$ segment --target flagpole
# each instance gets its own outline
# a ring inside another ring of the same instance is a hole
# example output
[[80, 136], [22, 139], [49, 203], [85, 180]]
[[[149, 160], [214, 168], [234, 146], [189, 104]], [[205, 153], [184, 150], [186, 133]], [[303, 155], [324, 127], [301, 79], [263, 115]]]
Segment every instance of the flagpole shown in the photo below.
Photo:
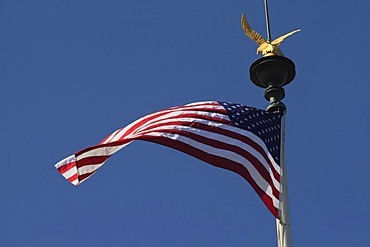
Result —
[[291, 227], [290, 218], [289, 198], [288, 189], [287, 172], [285, 160], [285, 113], [281, 119], [281, 129], [280, 162], [280, 182], [281, 186], [280, 195], [280, 209], [279, 216], [276, 220], [277, 233], [278, 247], [292, 247]]
[[291, 82], [295, 76], [295, 65], [290, 59], [282, 56], [265, 56], [255, 61], [250, 68], [250, 80], [256, 85], [265, 89], [264, 94], [266, 100], [271, 101], [266, 111], [273, 112], [279, 112], [282, 114], [281, 123], [280, 164], [280, 194], [279, 201], [280, 206], [279, 215], [276, 221], [277, 231], [278, 247], [292, 247], [291, 226], [290, 219], [288, 190], [287, 179], [287, 172], [285, 162], [285, 123], [286, 105], [281, 101], [285, 96], [285, 91], [283, 87]]
[[[280, 158], [280, 184], [279, 207], [279, 214], [276, 220], [277, 233], [278, 247], [292, 247], [291, 227], [288, 189], [287, 176], [287, 171], [285, 161], [285, 121], [286, 107], [282, 100], [285, 96], [285, 91], [283, 87], [291, 82], [294, 78], [296, 73], [294, 63], [288, 58], [282, 55], [278, 56], [273, 52], [271, 52], [266, 54], [261, 58], [255, 61], [250, 67], [250, 78], [253, 83], [259, 87], [265, 88], [264, 94], [266, 101], [267, 99], [270, 103], [266, 111], [273, 112], [278, 112], [282, 114], [281, 121]], [[271, 43], [271, 36], [268, 4], [267, 0], [264, 0], [266, 26], [267, 32], [267, 43]]]

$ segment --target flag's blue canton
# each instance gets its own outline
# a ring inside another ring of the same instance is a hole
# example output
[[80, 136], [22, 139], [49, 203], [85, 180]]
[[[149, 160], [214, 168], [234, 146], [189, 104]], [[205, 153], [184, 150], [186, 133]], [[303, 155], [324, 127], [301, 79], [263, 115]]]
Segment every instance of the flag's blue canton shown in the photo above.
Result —
[[259, 137], [263, 140], [274, 159], [280, 165], [280, 146], [281, 124], [281, 113], [272, 113], [262, 110], [256, 108], [250, 107], [244, 105], [225, 102], [219, 102], [227, 111], [230, 119], [233, 121], [234, 125], [251, 132]]

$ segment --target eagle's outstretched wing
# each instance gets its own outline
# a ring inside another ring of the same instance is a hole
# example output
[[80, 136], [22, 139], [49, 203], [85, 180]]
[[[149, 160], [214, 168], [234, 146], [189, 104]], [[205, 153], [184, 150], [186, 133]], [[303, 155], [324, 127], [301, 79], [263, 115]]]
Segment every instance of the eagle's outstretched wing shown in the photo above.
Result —
[[259, 46], [267, 41], [258, 33], [251, 28], [244, 14], [242, 14], [241, 23], [243, 29], [245, 33], [248, 37], [256, 42]]
[[301, 31], [300, 29], [293, 31], [280, 37], [276, 39], [271, 42], [272, 45], [279, 46], [283, 41], [283, 40], [289, 36], [290, 36], [295, 33]]

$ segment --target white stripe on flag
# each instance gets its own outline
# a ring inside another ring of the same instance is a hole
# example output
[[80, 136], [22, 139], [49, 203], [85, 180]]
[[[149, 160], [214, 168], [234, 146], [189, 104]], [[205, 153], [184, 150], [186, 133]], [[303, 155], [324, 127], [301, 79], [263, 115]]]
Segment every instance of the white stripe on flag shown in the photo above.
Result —
[[70, 163], [72, 163], [76, 161], [76, 158], [74, 154], [72, 155], [71, 155], [58, 162], [58, 163], [54, 165], [57, 169], [61, 167]]
[[109, 156], [113, 154], [121, 149], [125, 146], [129, 144], [130, 142], [120, 145], [116, 146], [113, 146], [97, 147], [93, 149], [86, 152], [84, 152], [78, 155], [77, 160], [78, 161], [85, 158], [96, 156]]
[[101, 167], [105, 162], [103, 162], [99, 164], [88, 165], [78, 168], [78, 171], [79, 175], [83, 175], [84, 174], [93, 172]]
[[202, 151], [210, 154], [216, 156], [229, 159], [242, 165], [248, 170], [251, 176], [258, 186], [260, 188], [273, 200], [273, 203], [276, 208], [279, 208], [279, 200], [273, 195], [271, 186], [268, 183], [259, 173], [250, 162], [240, 155], [230, 151], [213, 147], [196, 141], [192, 139], [177, 134], [158, 132], [152, 132], [144, 135], [147, 136], [160, 136], [164, 137], [187, 144], [193, 147]]

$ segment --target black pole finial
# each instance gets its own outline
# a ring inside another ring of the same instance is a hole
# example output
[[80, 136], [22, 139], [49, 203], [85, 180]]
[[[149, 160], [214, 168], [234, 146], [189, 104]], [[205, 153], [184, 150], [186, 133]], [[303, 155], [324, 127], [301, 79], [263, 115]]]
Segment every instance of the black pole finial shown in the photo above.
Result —
[[256, 85], [260, 87], [265, 88], [265, 97], [270, 103], [267, 110], [272, 112], [277, 111], [283, 113], [286, 111], [286, 107], [282, 101], [285, 96], [285, 92], [283, 86], [287, 85], [294, 79], [296, 72], [294, 63], [289, 59], [285, 57], [281, 56], [267, 56], [259, 59], [252, 64], [250, 68], [250, 78], [252, 82]]

